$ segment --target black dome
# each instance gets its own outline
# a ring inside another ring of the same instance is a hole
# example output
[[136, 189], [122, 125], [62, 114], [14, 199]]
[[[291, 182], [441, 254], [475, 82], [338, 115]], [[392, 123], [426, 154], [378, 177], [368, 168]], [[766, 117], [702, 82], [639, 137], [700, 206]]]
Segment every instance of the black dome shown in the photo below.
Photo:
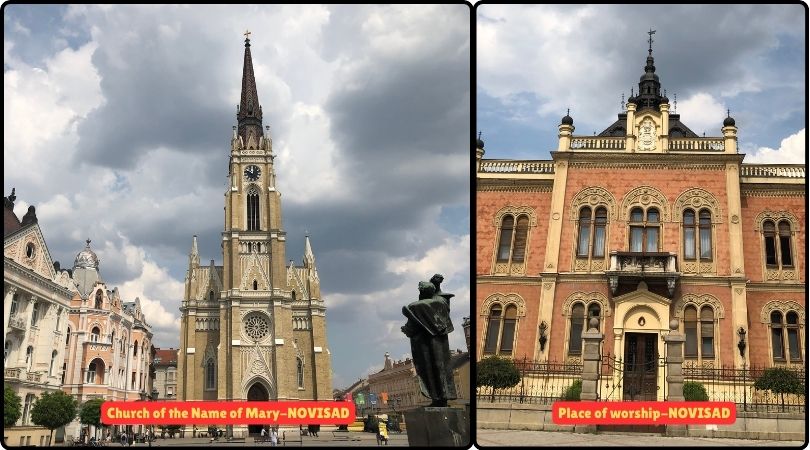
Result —
[[571, 117], [568, 114], [562, 118], [561, 123], [567, 125], [573, 125], [573, 118]]
[[479, 132], [476, 144], [477, 144], [477, 148], [483, 149], [484, 147], [484, 142], [481, 138], [481, 132]]
[[729, 116], [725, 120], [724, 118], [723, 125], [726, 126], [735, 126], [735, 119]]

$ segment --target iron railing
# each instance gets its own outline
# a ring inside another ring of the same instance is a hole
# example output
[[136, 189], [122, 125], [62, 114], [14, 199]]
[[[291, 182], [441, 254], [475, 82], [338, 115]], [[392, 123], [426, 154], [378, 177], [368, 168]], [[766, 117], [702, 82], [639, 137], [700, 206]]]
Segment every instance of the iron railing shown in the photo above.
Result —
[[794, 374], [801, 384], [800, 394], [778, 394], [765, 390], [756, 389], [755, 383], [764, 373], [766, 367], [752, 367], [736, 368], [727, 366], [721, 367], [711, 367], [691, 366], [687, 363], [683, 368], [684, 382], [696, 382], [702, 384], [706, 390], [711, 401], [724, 401], [735, 402], [742, 411], [789, 412], [804, 412], [806, 407], [806, 399], [803, 393], [806, 380], [806, 372], [804, 367], [785, 367], [785, 369]]
[[525, 359], [514, 361], [521, 376], [520, 382], [512, 388], [500, 389], [494, 389], [490, 387], [477, 387], [477, 398], [483, 401], [494, 402], [545, 404], [550, 404], [561, 399], [562, 395], [576, 380], [580, 380], [583, 366], [581, 362], [537, 361]]

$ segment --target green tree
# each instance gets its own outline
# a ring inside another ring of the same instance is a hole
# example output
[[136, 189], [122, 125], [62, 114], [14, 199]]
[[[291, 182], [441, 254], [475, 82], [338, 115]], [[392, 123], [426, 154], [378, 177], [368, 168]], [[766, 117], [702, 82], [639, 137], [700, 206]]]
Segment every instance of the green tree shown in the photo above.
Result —
[[683, 383], [683, 396], [686, 401], [708, 401], [709, 397], [707, 392], [705, 388], [702, 383], [697, 382], [693, 382], [689, 381]]
[[35, 424], [46, 428], [50, 430], [50, 442], [53, 443], [53, 434], [54, 430], [68, 424], [75, 418], [76, 414], [77, 402], [73, 397], [60, 391], [54, 392], [44, 392], [35, 402], [31, 410], [31, 421]]
[[566, 389], [562, 395], [562, 400], [571, 401], [579, 401], [582, 389], [582, 379], [576, 380]]
[[9, 387], [4, 387], [4, 426], [9, 427], [14, 425], [21, 415], [21, 398]]
[[757, 389], [770, 391], [775, 394], [780, 394], [783, 413], [785, 408], [785, 403], [784, 394], [803, 394], [804, 390], [804, 386], [800, 377], [794, 372], [784, 368], [773, 367], [765, 370], [761, 376], [755, 381], [754, 386]]
[[502, 358], [493, 356], [481, 360], [477, 365], [477, 373], [476, 384], [478, 387], [487, 386], [492, 388], [491, 401], [494, 401], [495, 390], [512, 387], [516, 386], [520, 381], [520, 374], [512, 359]]
[[104, 401], [103, 399], [92, 399], [85, 402], [81, 407], [79, 415], [80, 421], [82, 424], [95, 426], [97, 430], [102, 426], [101, 419], [101, 406]]

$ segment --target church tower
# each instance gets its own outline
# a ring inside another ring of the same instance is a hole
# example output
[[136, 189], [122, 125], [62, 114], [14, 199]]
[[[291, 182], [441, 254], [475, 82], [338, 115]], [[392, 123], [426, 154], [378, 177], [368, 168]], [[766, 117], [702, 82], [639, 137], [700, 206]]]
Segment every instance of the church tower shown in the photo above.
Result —
[[[325, 310], [310, 240], [306, 237], [303, 265], [285, 264], [286, 233], [282, 227], [281, 194], [276, 188], [273, 150], [268, 127], [263, 131], [262, 114], [253, 69], [250, 40], [246, 37], [240, 102], [231, 140], [228, 187], [225, 193], [225, 220], [221, 240], [224, 265], [201, 267], [196, 235], [193, 240], [186, 280], [186, 290], [181, 312], [181, 354], [178, 361], [178, 399], [185, 400], [291, 400], [331, 399], [331, 363], [326, 338]], [[260, 428], [233, 426], [233, 436], [259, 432]]]

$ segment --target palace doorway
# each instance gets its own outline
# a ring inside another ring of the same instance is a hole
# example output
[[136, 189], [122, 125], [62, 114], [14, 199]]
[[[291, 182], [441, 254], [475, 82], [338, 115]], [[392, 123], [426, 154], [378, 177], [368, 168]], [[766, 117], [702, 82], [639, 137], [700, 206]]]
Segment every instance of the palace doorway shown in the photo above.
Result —
[[623, 401], [656, 401], [658, 388], [658, 335], [654, 333], [648, 333], [626, 332], [625, 339], [623, 377]]

